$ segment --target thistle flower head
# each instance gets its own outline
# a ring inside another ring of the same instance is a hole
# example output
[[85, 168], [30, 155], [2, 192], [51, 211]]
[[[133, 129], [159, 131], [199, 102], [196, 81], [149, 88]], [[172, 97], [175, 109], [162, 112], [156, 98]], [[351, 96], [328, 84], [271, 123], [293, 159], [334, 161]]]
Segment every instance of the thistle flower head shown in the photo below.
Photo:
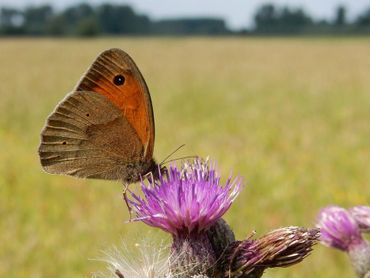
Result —
[[286, 267], [297, 263], [303, 260], [312, 250], [313, 245], [317, 244], [320, 234], [319, 229], [309, 229], [292, 226], [283, 228], [277, 229], [258, 239], [256, 244], [255, 244], [262, 254], [264, 254], [264, 259], [270, 267]]
[[356, 206], [350, 209], [349, 210], [349, 211], [351, 215], [356, 221], [361, 231], [366, 232], [370, 232], [370, 206]]
[[132, 193], [131, 203], [137, 215], [136, 220], [140, 220], [151, 226], [157, 227], [174, 235], [187, 235], [193, 233], [198, 233], [208, 228], [224, 215], [240, 192], [241, 190], [241, 180], [237, 178], [233, 180], [229, 177], [224, 186], [221, 185], [220, 177], [216, 171], [214, 165], [210, 165], [207, 161], [197, 159], [192, 163], [185, 162], [180, 169], [173, 165], [170, 166], [166, 175], [159, 175], [159, 181], [151, 180], [148, 185], [142, 180], [141, 187], [144, 197]]
[[355, 220], [347, 210], [343, 208], [335, 206], [330, 206], [321, 210], [318, 216], [317, 225], [321, 231], [321, 242], [326, 245], [332, 247], [339, 249], [343, 251], [348, 251], [351, 245], [357, 244], [363, 241], [359, 228]]
[[258, 239], [254, 240], [249, 239], [231, 244], [227, 251], [227, 258], [228, 263], [227, 268], [227, 273], [233, 277], [241, 274], [250, 276], [251, 277], [260, 277], [266, 268], [285, 267], [301, 262], [305, 257], [309, 255], [312, 250], [313, 245], [317, 243], [319, 236], [319, 229], [307, 229], [299, 227], [286, 227], [272, 231]]

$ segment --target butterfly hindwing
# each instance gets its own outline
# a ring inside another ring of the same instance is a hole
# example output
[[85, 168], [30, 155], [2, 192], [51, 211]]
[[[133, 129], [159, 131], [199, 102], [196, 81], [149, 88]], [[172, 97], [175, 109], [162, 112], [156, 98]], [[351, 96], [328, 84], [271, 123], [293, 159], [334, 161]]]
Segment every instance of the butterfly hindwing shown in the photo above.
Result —
[[41, 144], [39, 149], [39, 153], [42, 165], [47, 172], [58, 174], [65, 174], [79, 177], [113, 179], [119, 179], [123, 177], [127, 171], [126, 168], [142, 160], [144, 150], [141, 142], [136, 132], [130, 124], [123, 116], [120, 110], [107, 98], [99, 93], [82, 91], [77, 91], [70, 94], [58, 105], [56, 109], [49, 117], [46, 125], [41, 135]]

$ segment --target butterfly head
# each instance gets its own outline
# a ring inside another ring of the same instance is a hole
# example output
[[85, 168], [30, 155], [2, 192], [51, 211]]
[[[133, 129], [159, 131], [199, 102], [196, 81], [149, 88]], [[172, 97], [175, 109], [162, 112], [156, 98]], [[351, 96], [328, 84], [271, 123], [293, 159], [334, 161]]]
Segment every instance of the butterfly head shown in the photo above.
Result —
[[152, 177], [155, 180], [159, 180], [161, 176], [167, 176], [168, 171], [166, 167], [162, 164], [164, 163], [157, 164], [155, 160], [153, 158], [151, 161], [151, 165], [149, 170], [150, 176], [148, 177], [149, 181]]

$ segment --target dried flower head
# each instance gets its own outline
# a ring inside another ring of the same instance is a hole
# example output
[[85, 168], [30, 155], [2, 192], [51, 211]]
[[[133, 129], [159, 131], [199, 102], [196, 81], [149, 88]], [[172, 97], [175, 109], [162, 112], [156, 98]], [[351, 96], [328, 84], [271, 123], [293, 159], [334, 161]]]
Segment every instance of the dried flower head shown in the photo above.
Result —
[[319, 229], [307, 229], [299, 227], [285, 227], [273, 231], [258, 239], [254, 240], [248, 239], [240, 242], [235, 242], [228, 248], [227, 255], [227, 262], [225, 270], [226, 274], [232, 277], [238, 277], [238, 275], [250, 275], [247, 277], [260, 277], [266, 268], [285, 267], [301, 262], [312, 251], [312, 247], [316, 244], [319, 238]]
[[174, 235], [197, 233], [201, 232], [208, 228], [224, 215], [240, 192], [241, 190], [241, 179], [237, 178], [233, 180], [229, 177], [224, 186], [221, 185], [220, 177], [216, 171], [214, 165], [209, 165], [208, 161], [203, 161], [197, 158], [193, 163], [185, 162], [180, 169], [173, 165], [170, 166], [166, 175], [160, 174], [158, 181], [150, 181], [148, 185], [143, 181], [141, 183], [141, 188], [144, 194], [144, 198], [132, 193], [131, 203], [137, 215], [135, 220], [139, 220], [151, 226], [157, 227]]
[[321, 242], [326, 245], [332, 247], [339, 249], [343, 251], [348, 251], [350, 245], [354, 245], [359, 243], [363, 240], [358, 226], [355, 220], [347, 210], [343, 208], [335, 206], [329, 206], [322, 209], [318, 216], [317, 225], [321, 231]]

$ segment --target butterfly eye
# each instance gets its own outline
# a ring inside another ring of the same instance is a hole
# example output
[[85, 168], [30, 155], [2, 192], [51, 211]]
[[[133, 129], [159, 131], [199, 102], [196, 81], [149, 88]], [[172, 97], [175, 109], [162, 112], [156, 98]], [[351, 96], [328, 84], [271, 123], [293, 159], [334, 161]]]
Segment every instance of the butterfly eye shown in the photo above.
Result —
[[122, 75], [116, 75], [113, 80], [113, 83], [118, 86], [120, 86], [124, 84], [125, 82], [125, 77]]

